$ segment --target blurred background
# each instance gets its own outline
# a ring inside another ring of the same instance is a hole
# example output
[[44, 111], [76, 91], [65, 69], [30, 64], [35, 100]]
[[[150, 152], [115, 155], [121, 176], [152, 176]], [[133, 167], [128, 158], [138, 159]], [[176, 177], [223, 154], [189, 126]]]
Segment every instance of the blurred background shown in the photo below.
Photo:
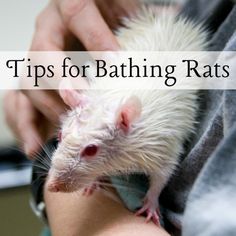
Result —
[[[29, 236], [40, 235], [43, 225], [32, 212], [29, 204], [30, 194], [29, 186], [31, 175], [31, 171], [30, 162], [27, 162], [24, 156], [16, 150], [15, 141], [4, 120], [3, 105], [3, 101], [4, 91], [0, 91], [0, 235], [5, 236]], [[48, 0], [33, 1], [29, 0], [18, 1], [14, 0], [0, 0], [1, 5], [0, 10], [0, 51], [27, 51], [29, 47], [34, 30], [34, 25], [35, 19], [38, 14], [43, 8], [47, 4]]]

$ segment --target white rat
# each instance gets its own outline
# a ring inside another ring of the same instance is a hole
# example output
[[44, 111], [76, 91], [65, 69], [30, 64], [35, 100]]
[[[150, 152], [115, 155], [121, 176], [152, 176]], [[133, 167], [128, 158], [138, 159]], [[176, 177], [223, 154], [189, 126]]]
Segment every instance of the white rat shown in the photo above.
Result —
[[[148, 222], [151, 218], [155, 223], [159, 225], [159, 214], [158, 197], [178, 164], [178, 158], [183, 151], [183, 143], [194, 129], [195, 117], [197, 109], [197, 90], [176, 90], [172, 91], [164, 90], [157, 91], [143, 90], [90, 90], [80, 93], [74, 90], [61, 90], [60, 93], [63, 99], [72, 109], [62, 123], [60, 143], [52, 158], [52, 163], [47, 184], [48, 189], [55, 192], [61, 191], [66, 192], [72, 192], [89, 185], [94, 181], [103, 176], [126, 175], [134, 173], [145, 173], [150, 179], [149, 189], [143, 202], [143, 207], [136, 213], [140, 215], [146, 213]], [[201, 27], [185, 19], [176, 16], [172, 13], [165, 12], [157, 15], [151, 10], [143, 10], [136, 18], [126, 21], [127, 28], [121, 28], [117, 37], [123, 50], [140, 51], [200, 51], [204, 50], [207, 35]]]

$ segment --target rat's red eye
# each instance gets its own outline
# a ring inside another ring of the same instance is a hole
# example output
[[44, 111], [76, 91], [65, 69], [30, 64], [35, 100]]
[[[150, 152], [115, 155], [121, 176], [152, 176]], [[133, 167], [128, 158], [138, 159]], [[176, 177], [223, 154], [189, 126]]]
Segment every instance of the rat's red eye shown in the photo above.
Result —
[[96, 155], [98, 151], [98, 146], [94, 145], [89, 145], [83, 150], [82, 155], [82, 157], [87, 157], [85, 156], [89, 157], [92, 157]]

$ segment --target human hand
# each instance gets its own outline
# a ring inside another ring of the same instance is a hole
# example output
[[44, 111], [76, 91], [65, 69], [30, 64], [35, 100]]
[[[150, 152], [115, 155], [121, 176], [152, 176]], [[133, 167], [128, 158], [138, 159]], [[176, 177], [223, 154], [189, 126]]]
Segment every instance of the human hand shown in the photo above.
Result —
[[[58, 0], [51, 0], [49, 4], [41, 13], [38, 17], [36, 23], [36, 28], [30, 49], [32, 51], [57, 51], [63, 53], [65, 51], [82, 50], [82, 45], [86, 50], [93, 51], [108, 51], [118, 50], [119, 46], [111, 29], [115, 29], [120, 23], [120, 17], [125, 16], [130, 12], [135, 10], [138, 4], [137, 0]], [[55, 135], [55, 131], [59, 124], [59, 116], [68, 109], [56, 91], [44, 91], [26, 90], [24, 91], [12, 91], [7, 94], [5, 98], [5, 110], [7, 122], [17, 137], [22, 143], [23, 149], [29, 157], [32, 157], [35, 153], [39, 151], [44, 142]]]
[[78, 49], [78, 41], [82, 44], [87, 51], [114, 51], [119, 49], [118, 43], [111, 29], [115, 29], [120, 23], [120, 18], [127, 15], [135, 10], [138, 6], [138, 0], [51, 0], [49, 4], [41, 13], [38, 17], [36, 23], [36, 29], [31, 48], [32, 51], [45, 50], [49, 51], [76, 50]]
[[55, 134], [55, 130], [58, 128], [59, 122], [58, 116], [66, 111], [66, 107], [59, 96], [52, 91], [34, 91], [35, 96], [37, 96], [38, 100], [38, 104], [34, 105], [27, 96], [20, 91], [11, 91], [6, 93], [4, 101], [4, 106], [6, 121], [20, 143], [23, 149], [28, 156], [28, 157], [32, 158], [35, 153], [40, 150], [44, 142], [56, 135]]

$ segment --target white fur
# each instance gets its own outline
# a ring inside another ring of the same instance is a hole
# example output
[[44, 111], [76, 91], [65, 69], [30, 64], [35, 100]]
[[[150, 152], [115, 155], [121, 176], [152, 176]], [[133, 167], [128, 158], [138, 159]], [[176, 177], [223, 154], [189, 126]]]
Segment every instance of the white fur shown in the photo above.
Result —
[[[59, 173], [64, 173], [72, 170], [79, 176], [77, 180], [73, 180], [73, 185], [77, 181], [81, 181], [82, 177], [86, 178], [95, 178], [102, 175], [127, 174], [134, 172], [142, 172], [152, 176], [157, 174], [162, 180], [164, 186], [177, 164], [179, 155], [183, 152], [183, 143], [194, 129], [194, 125], [197, 106], [197, 91], [182, 91], [178, 90], [172, 91], [155, 91], [143, 90], [139, 91], [103, 90], [91, 90], [84, 92], [90, 98], [90, 102], [82, 109], [78, 108], [69, 113], [62, 126], [63, 139], [53, 157], [52, 164], [52, 168]], [[127, 28], [121, 28], [118, 33], [118, 39], [123, 50], [150, 51], [200, 51], [204, 49], [205, 45], [206, 36], [201, 27], [181, 18], [177, 20], [174, 14], [170, 14], [166, 11], [157, 16], [151, 9], [144, 9], [137, 17], [131, 20], [126, 20]], [[142, 112], [140, 118], [133, 123], [131, 128], [129, 134], [125, 134], [116, 128], [116, 123], [117, 113], [122, 103], [131, 96], [136, 95], [140, 100], [142, 105]], [[100, 146], [100, 151], [97, 157], [90, 161], [79, 158], [82, 148], [92, 143]], [[76, 166], [76, 170], [72, 169]]]

